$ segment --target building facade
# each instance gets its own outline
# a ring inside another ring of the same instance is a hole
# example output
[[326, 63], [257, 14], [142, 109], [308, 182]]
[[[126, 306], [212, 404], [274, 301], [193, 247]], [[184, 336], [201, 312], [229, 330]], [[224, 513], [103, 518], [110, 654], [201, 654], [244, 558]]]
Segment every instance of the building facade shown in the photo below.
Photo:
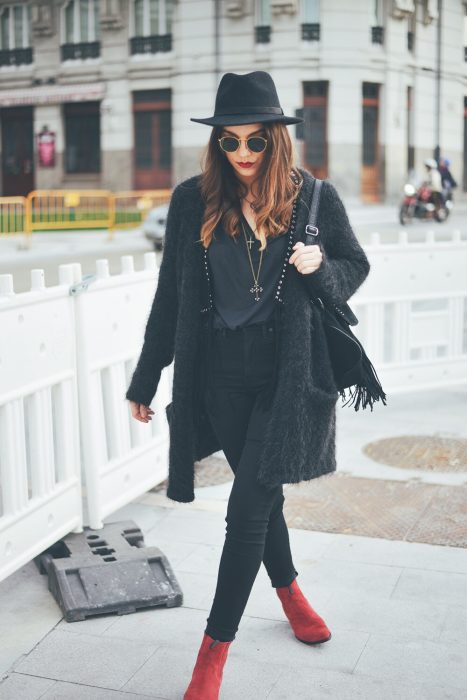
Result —
[[290, 127], [299, 162], [321, 178], [330, 177], [344, 196], [356, 201], [396, 201], [411, 169], [423, 174], [423, 160], [436, 154], [436, 146], [449, 160], [460, 191], [467, 191], [467, 2], [460, 0], [320, 0], [40, 0], [25, 2], [0, 2], [0, 195], [22, 195], [34, 189], [60, 189], [81, 188], [121, 190], [164, 188], [200, 171], [202, 151], [209, 137], [208, 127], [190, 121], [191, 116], [204, 117], [213, 113], [216, 88], [223, 73], [265, 70], [273, 75], [284, 112], [305, 116], [305, 124]]

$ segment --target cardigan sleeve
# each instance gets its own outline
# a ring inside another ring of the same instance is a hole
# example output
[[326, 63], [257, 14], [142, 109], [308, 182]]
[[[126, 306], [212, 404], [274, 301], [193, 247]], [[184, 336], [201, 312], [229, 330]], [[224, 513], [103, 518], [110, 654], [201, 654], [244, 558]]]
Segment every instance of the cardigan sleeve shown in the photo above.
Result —
[[157, 287], [145, 329], [143, 346], [129, 386], [125, 395], [126, 399], [149, 406], [156, 393], [161, 374], [163, 368], [171, 364], [174, 356], [174, 346], [178, 307], [177, 282], [177, 253], [179, 241], [180, 206], [181, 186], [177, 185], [172, 194], [166, 220], [165, 238], [162, 259], [159, 270]]
[[342, 304], [350, 298], [362, 284], [370, 272], [370, 263], [353, 230], [343, 203], [335, 188], [329, 181], [325, 181], [323, 185], [320, 200], [317, 222], [323, 257], [320, 267], [314, 272], [302, 276], [305, 280], [309, 292], [331, 302]]

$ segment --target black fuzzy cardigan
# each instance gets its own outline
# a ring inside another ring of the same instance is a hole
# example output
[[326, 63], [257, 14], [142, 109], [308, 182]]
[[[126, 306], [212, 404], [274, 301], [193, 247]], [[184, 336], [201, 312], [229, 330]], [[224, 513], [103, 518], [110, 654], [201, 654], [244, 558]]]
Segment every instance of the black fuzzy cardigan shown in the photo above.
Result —
[[[324, 180], [317, 222], [323, 254], [322, 265], [313, 273], [303, 276], [294, 265], [287, 264], [279, 307], [280, 331], [278, 343], [276, 381], [270, 421], [267, 426], [257, 479], [266, 486], [310, 480], [335, 470], [336, 406], [338, 395], [327, 350], [325, 335], [319, 311], [309, 299], [309, 291], [339, 304], [348, 301], [369, 274], [370, 264], [352, 229], [344, 206], [334, 186]], [[194, 501], [194, 462], [222, 449], [213, 430], [204, 406], [205, 359], [207, 354], [210, 322], [212, 300], [206, 272], [204, 249], [199, 241], [204, 205], [199, 186], [200, 174], [180, 182], [173, 191], [167, 217], [164, 252], [160, 267], [156, 292], [146, 326], [142, 350], [125, 398], [149, 406], [156, 393], [162, 369], [175, 361], [171, 403], [166, 408], [170, 430], [168, 498], [180, 502]], [[295, 231], [291, 243], [304, 240], [314, 177], [306, 169], [299, 168], [303, 181], [298, 202]]]

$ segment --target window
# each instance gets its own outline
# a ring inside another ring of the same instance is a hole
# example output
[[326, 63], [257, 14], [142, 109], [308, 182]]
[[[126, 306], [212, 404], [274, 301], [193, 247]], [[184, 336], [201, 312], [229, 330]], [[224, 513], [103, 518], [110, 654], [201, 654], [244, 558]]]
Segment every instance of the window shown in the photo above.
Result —
[[270, 0], [256, 0], [255, 39], [256, 43], [269, 43], [271, 35], [271, 21]]
[[467, 5], [465, 5], [464, 28], [464, 61], [467, 61]]
[[413, 112], [413, 86], [407, 86], [407, 162], [407, 172], [409, 173], [415, 168], [415, 149], [413, 143], [414, 143]]
[[415, 37], [416, 19], [416, 15], [415, 11], [408, 15], [407, 19], [408, 23], [407, 40], [407, 47], [408, 51], [412, 52], [414, 51]]
[[302, 0], [301, 5], [302, 18], [301, 21], [301, 36], [303, 40], [312, 41], [318, 41], [320, 38], [320, 0]]
[[327, 129], [328, 95], [329, 85], [327, 81], [312, 81], [303, 83], [303, 97], [304, 101], [303, 114], [305, 119], [304, 134], [304, 148], [303, 152], [305, 165], [310, 168], [316, 177], [323, 179], [327, 177], [328, 159]]
[[133, 0], [133, 14], [132, 18], [133, 24], [133, 36], [130, 41], [130, 54], [153, 53], [172, 50], [172, 31], [174, 8], [174, 0]]
[[65, 133], [65, 168], [67, 173], [93, 173], [100, 172], [100, 102], [83, 102], [81, 103], [69, 103], [64, 105]]
[[379, 84], [373, 83], [363, 83], [363, 102], [362, 141], [363, 165], [368, 166], [374, 166], [377, 161], [378, 127], [379, 86]]
[[32, 49], [30, 45], [31, 9], [30, 5], [21, 5], [17, 4], [6, 6], [0, 9], [0, 66], [5, 65], [13, 65], [28, 64], [32, 63], [33, 57]]
[[69, 0], [64, 7], [62, 15], [62, 35], [64, 38], [64, 42], [61, 47], [62, 60], [75, 59], [94, 58], [100, 56], [100, 47], [99, 0]]
[[383, 12], [383, 0], [372, 0], [372, 8], [371, 31], [371, 37], [372, 43], [377, 44], [384, 44]]

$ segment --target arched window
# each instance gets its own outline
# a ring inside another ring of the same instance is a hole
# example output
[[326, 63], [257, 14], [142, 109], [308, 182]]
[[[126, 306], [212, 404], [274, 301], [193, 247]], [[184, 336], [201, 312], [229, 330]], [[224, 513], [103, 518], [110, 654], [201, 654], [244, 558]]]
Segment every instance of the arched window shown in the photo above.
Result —
[[131, 54], [152, 53], [163, 51], [170, 51], [172, 47], [172, 29], [175, 0], [132, 0], [132, 14], [130, 48]]
[[256, 0], [255, 9], [255, 39], [256, 43], [269, 43], [271, 35], [271, 15], [270, 0]]
[[22, 4], [12, 4], [0, 8], [0, 65], [16, 65], [32, 63], [32, 53], [30, 32], [31, 22], [31, 6]]
[[372, 0], [371, 32], [372, 43], [377, 44], [384, 44], [384, 13], [383, 0]]
[[303, 40], [310, 41], [319, 41], [320, 37], [320, 0], [301, 0], [301, 36]]
[[100, 50], [99, 0], [69, 0], [62, 9], [61, 20], [61, 34], [62, 38], [61, 49], [62, 60], [99, 57]]

